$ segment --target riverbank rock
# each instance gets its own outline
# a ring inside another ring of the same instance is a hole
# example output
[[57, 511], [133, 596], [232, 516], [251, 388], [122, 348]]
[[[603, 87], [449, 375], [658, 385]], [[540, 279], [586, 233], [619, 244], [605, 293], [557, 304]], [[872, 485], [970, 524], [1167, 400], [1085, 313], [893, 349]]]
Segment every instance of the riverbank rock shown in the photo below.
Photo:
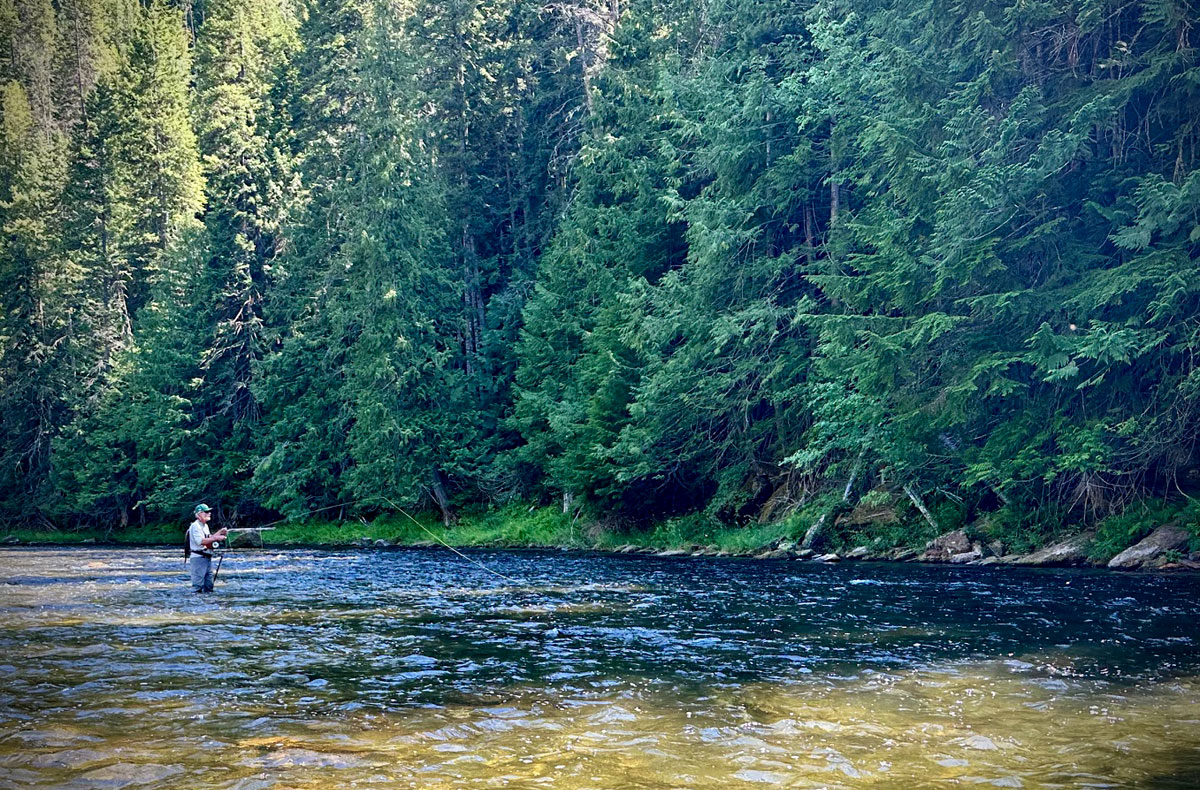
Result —
[[801, 549], [794, 552], [795, 559], [804, 560], [814, 557], [815, 553], [812, 549]]
[[1177, 562], [1167, 562], [1163, 564], [1156, 565], [1154, 569], [1158, 571], [1174, 571], [1181, 570], [1200, 571], [1200, 562], [1189, 560], [1181, 560]]
[[249, 532], [232, 533], [227, 542], [228, 547], [232, 549], [241, 548], [256, 548], [260, 546], [261, 542], [261, 535]]
[[973, 551], [973, 547], [971, 541], [963, 530], [957, 530], [942, 534], [927, 543], [925, 551], [920, 557], [920, 561], [931, 562], [950, 562], [952, 557]]
[[869, 554], [869, 550], [867, 546], [858, 546], [846, 554], [846, 559], [855, 560], [859, 560], [866, 559]]
[[1186, 548], [1190, 535], [1186, 530], [1176, 525], [1165, 525], [1159, 527], [1140, 542], [1116, 555], [1108, 563], [1109, 569], [1130, 570], [1163, 564], [1163, 555], [1170, 551], [1179, 551]]
[[671, 549], [663, 551], [657, 552], [655, 556], [662, 557], [676, 557], [688, 555], [692, 552], [690, 549]]
[[893, 550], [886, 556], [887, 560], [901, 562], [916, 560], [919, 557], [920, 553], [917, 549], [900, 547]]
[[9, 535], [0, 540], [0, 544], [7, 545], [14, 545], [20, 543], [20, 539], [14, 535]]
[[984, 555], [979, 544], [975, 544], [970, 551], [955, 554], [950, 557], [948, 561], [953, 564], [965, 564], [979, 561], [983, 559]]
[[838, 554], [834, 553], [829, 553], [816, 557], [816, 560], [822, 562], [840, 562], [842, 558]]
[[1095, 536], [1095, 532], [1085, 532], [1027, 555], [1015, 559], [1011, 564], [1027, 566], [1070, 566], [1086, 564], [1088, 560], [1088, 551]]
[[766, 559], [773, 560], [790, 558], [791, 554], [787, 549], [782, 548], [778, 548], [770, 551], [765, 551], [755, 555], [755, 559]]

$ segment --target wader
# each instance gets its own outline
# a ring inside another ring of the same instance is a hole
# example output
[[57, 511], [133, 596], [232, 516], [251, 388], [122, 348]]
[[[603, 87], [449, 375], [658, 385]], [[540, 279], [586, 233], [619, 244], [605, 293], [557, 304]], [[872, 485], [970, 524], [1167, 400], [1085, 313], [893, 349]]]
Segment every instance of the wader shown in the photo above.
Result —
[[194, 592], [201, 593], [212, 592], [214, 580], [212, 565], [212, 555], [193, 552], [189, 560], [189, 565], [192, 587]]

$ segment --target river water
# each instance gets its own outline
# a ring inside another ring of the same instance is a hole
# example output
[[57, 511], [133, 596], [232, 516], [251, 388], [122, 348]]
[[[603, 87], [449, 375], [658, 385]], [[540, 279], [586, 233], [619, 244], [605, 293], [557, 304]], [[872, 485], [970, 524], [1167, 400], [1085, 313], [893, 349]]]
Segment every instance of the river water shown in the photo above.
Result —
[[190, 595], [180, 557], [174, 551], [91, 548], [0, 550], [0, 787], [7, 788], [706, 788], [1118, 787], [1196, 788], [1200, 782], [1200, 577], [980, 568], [648, 558], [538, 552], [469, 552], [470, 562], [444, 550], [244, 552], [228, 556], [211, 597]]

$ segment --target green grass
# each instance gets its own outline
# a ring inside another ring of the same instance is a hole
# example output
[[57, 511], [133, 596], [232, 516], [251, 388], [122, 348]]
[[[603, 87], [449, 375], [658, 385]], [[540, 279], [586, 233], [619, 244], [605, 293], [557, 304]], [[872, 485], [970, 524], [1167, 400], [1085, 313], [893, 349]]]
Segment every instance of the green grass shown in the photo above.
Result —
[[160, 524], [106, 531], [97, 529], [76, 531], [58, 530], [36, 530], [22, 529], [0, 530], [0, 538], [15, 537], [23, 544], [77, 545], [95, 543], [129, 545], [151, 545], [178, 544], [182, 546], [183, 535], [186, 525], [176, 527]]
[[[369, 522], [353, 520], [339, 522], [315, 519], [279, 523], [262, 534], [265, 545], [337, 547], [381, 539], [400, 546], [443, 542], [452, 546], [514, 548], [561, 548], [611, 550], [627, 544], [657, 550], [703, 547], [739, 554], [750, 554], [778, 539], [798, 541], [828, 503], [815, 501], [812, 506], [775, 523], [730, 527], [703, 513], [665, 520], [648, 529], [625, 532], [605, 529], [602, 525], [569, 518], [556, 507], [532, 507], [518, 504], [492, 508], [463, 509], [458, 524], [446, 529], [434, 512], [385, 514]], [[1158, 525], [1174, 522], [1187, 527], [1194, 534], [1191, 550], [1200, 549], [1200, 502], [1181, 503], [1150, 502], [1104, 520], [1098, 525], [1092, 560], [1104, 561], [1139, 540]], [[56, 530], [0, 529], [0, 540], [12, 536], [25, 545], [81, 545], [85, 544], [181, 546], [185, 522], [112, 530]], [[840, 552], [864, 544], [881, 551], [896, 546], [920, 546], [933, 535], [923, 520], [904, 519], [895, 523], [827, 528], [826, 547]], [[1009, 551], [1030, 551], [1056, 532], [1051, 523], [1041, 524], [1031, 517], [1003, 511], [972, 527], [980, 539], [1001, 538]]]
[[[372, 541], [381, 539], [404, 545], [441, 541], [456, 546], [536, 547], [590, 547], [579, 526], [553, 507], [541, 508], [515, 505], [503, 508], [464, 511], [457, 525], [447, 529], [434, 513], [416, 513], [412, 518], [400, 513], [384, 515], [370, 522], [355, 521], [301, 520], [275, 524], [272, 529], [261, 533], [266, 546], [348, 546], [365, 538]], [[118, 544], [127, 545], [181, 545], [187, 524], [181, 522], [177, 525], [158, 525], [114, 531], [92, 530], [69, 531], [14, 529], [0, 532], [0, 538], [15, 537], [23, 544], [42, 545]]]
[[1090, 553], [1091, 559], [1102, 562], [1106, 561], [1151, 533], [1154, 529], [1165, 524], [1175, 523], [1191, 532], [1190, 550], [1200, 549], [1200, 501], [1190, 499], [1183, 502], [1169, 502], [1154, 500], [1128, 508], [1121, 514], [1106, 518], [1098, 524], [1096, 537]]
[[461, 512], [458, 524], [448, 528], [430, 514], [415, 517], [421, 522], [420, 527], [404, 514], [393, 514], [381, 517], [371, 524], [387, 532], [379, 537], [408, 544], [439, 540], [458, 546], [529, 547], [558, 547], [581, 548], [587, 547], [579, 526], [555, 507], [532, 508], [520, 505], [510, 505], [500, 508]]
[[611, 550], [624, 545], [629, 545], [658, 550], [703, 547], [739, 554], [749, 553], [779, 538], [796, 539], [794, 532], [796, 525], [790, 520], [766, 524], [757, 524], [739, 527], [726, 526], [704, 513], [665, 520], [649, 530], [626, 533], [603, 532], [594, 539], [593, 547], [602, 550]]

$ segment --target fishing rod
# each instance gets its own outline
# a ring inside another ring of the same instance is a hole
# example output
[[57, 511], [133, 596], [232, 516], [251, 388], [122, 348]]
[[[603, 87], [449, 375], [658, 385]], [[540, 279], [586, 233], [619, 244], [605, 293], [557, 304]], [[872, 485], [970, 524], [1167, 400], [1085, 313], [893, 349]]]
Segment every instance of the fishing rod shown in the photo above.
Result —
[[[382, 495], [377, 495], [342, 504], [313, 509], [305, 512], [306, 517], [320, 512], [364, 503], [372, 501], [382, 501], [404, 516], [439, 544], [451, 551], [461, 558], [475, 565], [485, 571], [516, 585], [523, 585], [523, 582], [489, 568], [481, 562], [465, 554], [446, 542], [439, 536], [430, 530], [389, 498]], [[276, 529], [275, 525], [288, 521], [290, 517], [285, 517], [258, 527], [232, 528], [226, 528], [226, 533], [241, 532], [255, 532]], [[219, 557], [217, 567], [214, 572], [215, 581], [225, 554], [224, 550]]]
[[[265, 526], [261, 527], [233, 528], [224, 528], [226, 534], [233, 533], [256, 532], [275, 529], [273, 526]], [[213, 575], [213, 580], [215, 584], [226, 552], [233, 550], [232, 544], [228, 541], [229, 545], [222, 550], [218, 556], [218, 562]]]
[[446, 542], [389, 499], [381, 495], [377, 498], [382, 499], [442, 545], [449, 549], [463, 559], [476, 565], [482, 569], [516, 585], [520, 585], [524, 583], [489, 568], [482, 563], [466, 555]]

